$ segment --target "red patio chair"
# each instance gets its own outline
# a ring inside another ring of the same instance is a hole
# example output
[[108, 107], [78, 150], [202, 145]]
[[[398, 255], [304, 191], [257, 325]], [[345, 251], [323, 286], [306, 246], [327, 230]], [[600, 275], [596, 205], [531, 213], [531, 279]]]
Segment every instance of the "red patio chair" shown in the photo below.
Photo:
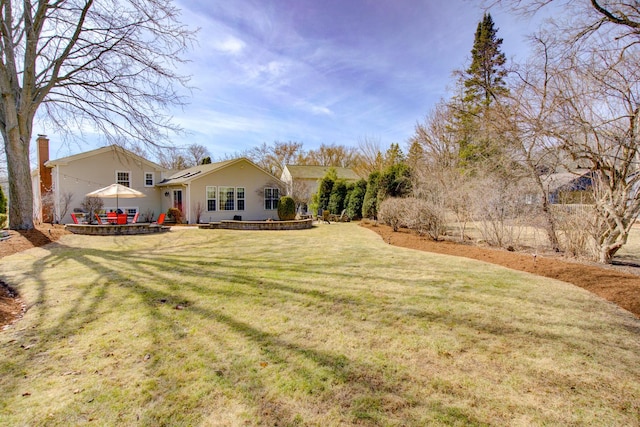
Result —
[[100, 217], [97, 213], [94, 214], [96, 218], [98, 224], [102, 225], [103, 223]]
[[79, 224], [79, 222], [75, 214], [73, 213], [71, 213], [71, 217], [74, 223], [75, 224]]
[[124, 214], [117, 214], [117, 218], [116, 223], [119, 225], [127, 224], [127, 214], [123, 213]]
[[161, 213], [156, 221], [151, 224], [162, 225], [164, 222], [166, 213]]
[[118, 220], [118, 217], [116, 212], [108, 212], [107, 215], [107, 222], [114, 224], [117, 224]]
[[131, 222], [133, 224], [137, 223], [138, 218], [139, 216], [139, 212], [136, 212]]

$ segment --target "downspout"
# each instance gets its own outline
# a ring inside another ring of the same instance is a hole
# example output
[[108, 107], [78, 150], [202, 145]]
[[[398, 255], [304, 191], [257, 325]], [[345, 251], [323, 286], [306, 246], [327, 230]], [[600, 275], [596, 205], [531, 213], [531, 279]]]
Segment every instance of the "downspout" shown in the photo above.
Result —
[[186, 195], [186, 199], [187, 207], [186, 205], [187, 214], [185, 219], [188, 224], [192, 224], [190, 219], [191, 215], [191, 206], [190, 202], [191, 198], [190, 189], [190, 185], [186, 183], [186, 192], [185, 190]]

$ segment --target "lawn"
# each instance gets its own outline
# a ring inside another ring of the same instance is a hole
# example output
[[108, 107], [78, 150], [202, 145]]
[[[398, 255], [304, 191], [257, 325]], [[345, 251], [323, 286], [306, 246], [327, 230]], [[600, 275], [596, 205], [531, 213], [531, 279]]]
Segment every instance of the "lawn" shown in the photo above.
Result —
[[575, 286], [471, 260], [424, 253], [385, 244], [375, 233], [352, 224], [323, 224], [310, 230], [287, 232], [250, 232], [177, 228], [164, 235], [103, 237], [99, 236], [65, 236], [56, 245], [31, 250], [4, 258], [0, 266], [0, 279], [15, 286], [29, 306], [24, 318], [0, 335], [0, 425], [66, 426], [83, 424], [176, 426], [295, 425], [335, 426], [340, 425], [640, 425], [640, 320]]

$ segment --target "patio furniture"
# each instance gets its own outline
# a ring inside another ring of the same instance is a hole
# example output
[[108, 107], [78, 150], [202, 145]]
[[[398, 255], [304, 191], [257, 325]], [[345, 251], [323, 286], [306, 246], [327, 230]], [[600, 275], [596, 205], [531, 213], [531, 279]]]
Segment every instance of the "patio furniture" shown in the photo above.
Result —
[[96, 218], [98, 224], [102, 225], [103, 223], [100, 217], [97, 213], [94, 214]]
[[325, 222], [325, 223], [330, 224], [330, 217], [331, 215], [329, 210], [324, 210], [323, 209], [321, 218], [318, 219], [320, 219]]
[[75, 214], [73, 213], [71, 213], [71, 217], [74, 223], [75, 224], [79, 224], [79, 222]]
[[107, 215], [107, 219], [106, 217], [107, 222], [111, 223], [112, 224], [116, 224], [118, 221], [118, 214], [115, 212], [108, 212]]
[[116, 224], [120, 225], [127, 224], [128, 217], [126, 213], [121, 213], [123, 214], [117, 214], [116, 220]]
[[133, 224], [137, 223], [138, 218], [139, 216], [139, 212], [136, 212], [131, 222]]
[[162, 225], [164, 222], [166, 214], [165, 213], [161, 213], [158, 218], [157, 221], [152, 222], [152, 224], [157, 225]]

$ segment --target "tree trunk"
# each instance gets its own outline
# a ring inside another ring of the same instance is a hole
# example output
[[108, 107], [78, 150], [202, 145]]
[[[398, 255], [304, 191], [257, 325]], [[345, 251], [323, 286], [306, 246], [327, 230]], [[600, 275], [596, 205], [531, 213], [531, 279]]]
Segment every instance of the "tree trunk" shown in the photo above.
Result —
[[34, 228], [33, 196], [31, 179], [29, 149], [30, 135], [21, 136], [17, 127], [2, 132], [5, 142], [5, 150], [6, 154], [9, 180], [9, 225], [12, 230], [29, 230]]
[[558, 237], [557, 238], [555, 219], [551, 211], [551, 207], [548, 201], [546, 193], [543, 191], [542, 195], [543, 199], [542, 204], [542, 210], [545, 221], [545, 230], [547, 234], [550, 244], [552, 248], [555, 252], [560, 252], [560, 247]]

